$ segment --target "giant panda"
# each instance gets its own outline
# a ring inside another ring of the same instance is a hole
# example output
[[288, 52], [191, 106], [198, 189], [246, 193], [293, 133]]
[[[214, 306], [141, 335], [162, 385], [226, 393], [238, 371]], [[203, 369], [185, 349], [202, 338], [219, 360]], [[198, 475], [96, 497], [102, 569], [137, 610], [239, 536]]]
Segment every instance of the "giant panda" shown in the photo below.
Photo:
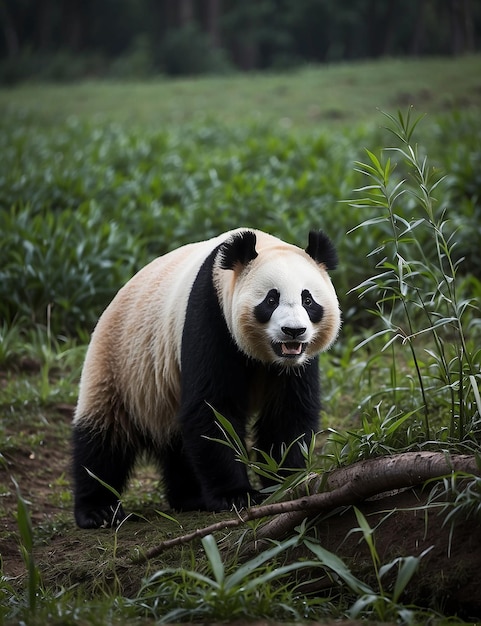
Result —
[[[251, 417], [255, 419], [252, 430], [256, 447], [280, 459], [287, 446], [297, 439], [309, 442], [317, 428], [320, 409], [320, 387], [317, 355], [333, 343], [340, 327], [339, 303], [328, 273], [338, 262], [333, 244], [322, 231], [311, 231], [305, 251], [258, 230], [241, 228], [202, 242], [188, 244], [154, 260], [142, 269], [121, 289], [99, 319], [87, 351], [81, 377], [78, 402], [73, 421], [73, 470], [76, 524], [84, 529], [117, 525], [126, 515], [115, 494], [104, 486], [108, 484], [119, 494], [126, 486], [138, 456], [146, 452], [156, 461], [162, 474], [166, 497], [171, 509], [218, 511], [244, 507], [259, 501], [259, 492], [251, 487], [246, 470], [230, 448], [212, 440], [220, 436], [213, 408], [226, 417], [243, 440]], [[300, 469], [305, 462], [300, 445], [290, 446], [285, 466]]]

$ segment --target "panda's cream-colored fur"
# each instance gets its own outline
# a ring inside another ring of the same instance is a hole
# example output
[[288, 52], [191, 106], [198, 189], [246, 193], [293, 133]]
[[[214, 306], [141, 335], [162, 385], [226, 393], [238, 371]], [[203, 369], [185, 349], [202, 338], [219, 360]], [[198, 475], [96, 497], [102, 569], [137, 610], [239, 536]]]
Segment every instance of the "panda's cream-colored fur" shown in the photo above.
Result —
[[[196, 276], [203, 262], [213, 250], [235, 233], [251, 229], [238, 229], [209, 240], [184, 246], [153, 261], [134, 276], [118, 293], [101, 317], [93, 334], [83, 371], [74, 423], [93, 426], [96, 430], [107, 428], [112, 420], [122, 427], [128, 440], [133, 424], [161, 444], [168, 441], [178, 427], [175, 420], [180, 400], [180, 372], [182, 337], [188, 300]], [[296, 366], [302, 366], [302, 361], [329, 347], [337, 336], [340, 320], [337, 298], [326, 270], [302, 250], [260, 231], [255, 231], [258, 256], [245, 267], [239, 264], [232, 270], [222, 269], [219, 254], [214, 266], [213, 279], [229, 331], [241, 351], [250, 357], [268, 364], [276, 361], [270, 343], [277, 340], [275, 327], [284, 324], [281, 318], [263, 326], [254, 319], [253, 310], [271, 288], [281, 283], [283, 304], [280, 314], [305, 326], [309, 344]], [[299, 302], [299, 289], [308, 289], [325, 311], [320, 324], [310, 324]]]

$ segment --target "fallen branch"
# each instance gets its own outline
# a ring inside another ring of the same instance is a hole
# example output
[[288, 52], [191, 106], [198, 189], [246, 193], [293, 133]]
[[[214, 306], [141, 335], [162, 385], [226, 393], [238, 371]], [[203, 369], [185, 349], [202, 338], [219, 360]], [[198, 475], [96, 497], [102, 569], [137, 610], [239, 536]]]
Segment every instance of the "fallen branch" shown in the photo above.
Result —
[[[410, 452], [362, 461], [345, 468], [334, 470], [327, 476], [320, 474], [307, 481], [305, 488], [306, 494], [292, 500], [257, 506], [239, 512], [237, 517], [219, 522], [183, 535], [162, 542], [142, 555], [136, 558], [134, 562], [143, 562], [157, 556], [167, 549], [190, 542], [220, 530], [235, 528], [247, 522], [265, 517], [278, 516], [265, 524], [256, 532], [256, 540], [278, 539], [291, 531], [306, 518], [312, 517], [324, 511], [355, 504], [382, 493], [398, 489], [417, 486], [427, 481], [457, 472], [481, 476], [481, 471], [474, 456], [466, 455], [450, 455], [446, 452]], [[321, 486], [325, 491], [308, 495], [312, 491], [318, 491]]]
[[[409, 452], [396, 455], [365, 460], [344, 468], [333, 470], [328, 477], [324, 486], [328, 493], [316, 493], [309, 497], [309, 504], [304, 510], [298, 509], [278, 517], [264, 524], [256, 533], [256, 540], [279, 538], [288, 533], [305, 519], [314, 516], [323, 511], [343, 506], [352, 505], [386, 492], [417, 486], [427, 481], [457, 472], [481, 476], [481, 470], [474, 456], [466, 455], [451, 455], [447, 452]], [[322, 475], [309, 482], [310, 491], [317, 491]], [[325, 499], [325, 506], [323, 496], [332, 496]]]

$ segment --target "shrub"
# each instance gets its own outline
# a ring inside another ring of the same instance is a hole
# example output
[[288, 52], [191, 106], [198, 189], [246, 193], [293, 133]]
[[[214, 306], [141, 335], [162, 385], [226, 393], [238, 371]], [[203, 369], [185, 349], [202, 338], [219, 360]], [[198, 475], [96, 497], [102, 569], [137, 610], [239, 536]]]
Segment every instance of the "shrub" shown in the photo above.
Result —
[[231, 69], [224, 50], [213, 48], [207, 35], [195, 24], [191, 23], [179, 29], [172, 30], [166, 34], [160, 52], [163, 68], [166, 73], [173, 76], [184, 75], [193, 75], [207, 73], [223, 73]]

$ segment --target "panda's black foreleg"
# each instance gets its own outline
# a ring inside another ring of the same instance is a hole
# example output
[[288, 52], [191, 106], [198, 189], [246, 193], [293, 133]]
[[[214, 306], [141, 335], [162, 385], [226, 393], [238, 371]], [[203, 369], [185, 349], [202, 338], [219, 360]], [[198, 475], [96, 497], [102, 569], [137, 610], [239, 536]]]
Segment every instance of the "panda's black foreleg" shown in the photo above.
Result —
[[[297, 440], [301, 443], [309, 445], [315, 432], [318, 431], [321, 406], [318, 358], [316, 358], [299, 370], [285, 370], [281, 373], [271, 371], [268, 385], [270, 390], [255, 426], [256, 440], [256, 447], [268, 453], [278, 462], [282, 459], [287, 448], [289, 449], [283, 461], [283, 467], [287, 469], [302, 469], [306, 465], [306, 460], [299, 443], [292, 443]], [[262, 485], [267, 486], [273, 482], [261, 477]]]
[[[226, 446], [211, 440], [222, 438], [221, 430], [217, 427], [213, 407], [230, 421], [238, 436], [243, 440], [245, 436], [248, 402], [248, 391], [253, 368], [246, 356], [239, 350], [227, 326], [213, 278], [213, 266], [218, 253], [217, 247], [204, 261], [192, 286], [186, 311], [182, 337], [181, 360], [181, 400], [178, 418], [184, 443], [183, 452], [189, 459], [201, 488], [203, 509], [212, 511], [229, 510], [233, 507], [241, 508], [249, 505], [256, 495], [249, 482], [246, 467], [236, 459], [234, 451]], [[247, 242], [241, 243], [243, 258], [254, 252]], [[252, 236], [249, 240], [252, 245]]]
[[108, 485], [120, 494], [124, 490], [135, 461], [136, 454], [133, 446], [123, 442], [117, 441], [110, 430], [100, 431], [75, 426], [73, 430], [73, 463], [74, 495], [75, 501], [74, 508], [77, 525], [82, 528], [96, 528], [114, 526], [120, 523], [125, 517], [125, 513], [116, 495], [104, 486], [100, 481]]
[[156, 455], [162, 472], [165, 490], [165, 495], [171, 508], [177, 511], [198, 510], [205, 509], [200, 482], [190, 460], [185, 452], [183, 440], [180, 433], [171, 442]]
[[[230, 510], [234, 507], [240, 509], [254, 504], [260, 500], [258, 491], [252, 488], [248, 478], [246, 466], [236, 458], [235, 452], [229, 447], [212, 439], [222, 439], [222, 433], [216, 423], [214, 412], [205, 402], [196, 407], [184, 407], [184, 411], [179, 417], [183, 428], [184, 452], [190, 460], [199, 484], [202, 500], [200, 508], [211, 511]], [[233, 411], [226, 407], [219, 401], [219, 410], [230, 422], [241, 440], [245, 439], [245, 418], [240, 418], [233, 417]]]

